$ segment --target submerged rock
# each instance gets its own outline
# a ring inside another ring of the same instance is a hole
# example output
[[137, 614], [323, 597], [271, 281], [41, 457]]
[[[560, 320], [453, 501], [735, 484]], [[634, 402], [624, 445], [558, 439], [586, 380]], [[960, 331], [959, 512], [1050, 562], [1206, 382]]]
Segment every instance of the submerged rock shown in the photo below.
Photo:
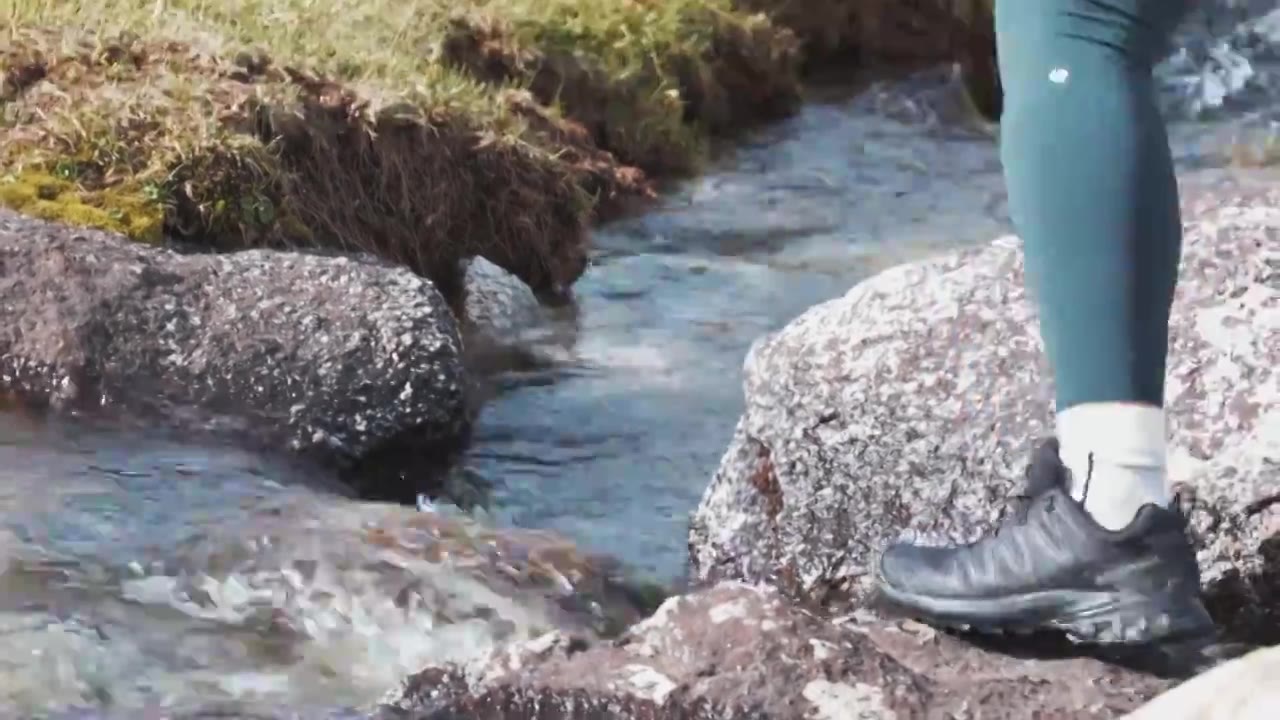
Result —
[[[357, 718], [428, 662], [482, 662], [492, 651], [556, 631], [598, 641], [651, 613], [656, 599], [637, 589], [617, 564], [586, 554], [555, 533], [490, 528], [464, 516], [418, 512], [398, 504], [341, 502], [326, 494], [293, 487], [266, 493], [232, 514], [160, 547], [146, 546], [93, 574], [96, 591], [110, 593], [122, 611], [31, 603], [20, 612], [0, 611], [0, 705], [3, 717], [59, 717], [110, 720], [133, 717], [302, 719]], [[48, 575], [47, 559], [34, 553], [13, 557], [7, 582]]]
[[345, 258], [260, 250], [223, 254], [184, 255], [170, 250], [139, 245], [107, 232], [70, 228], [0, 211], [0, 382], [4, 390], [43, 404], [64, 407], [114, 405], [160, 413], [175, 420], [195, 410], [200, 422], [240, 432], [255, 441], [346, 462], [357, 461], [390, 442], [440, 448], [457, 441], [467, 426], [459, 337], [450, 310], [431, 284], [406, 270]]
[[1168, 686], [1164, 681], [1081, 657], [1044, 661], [995, 654], [910, 621], [890, 621], [865, 613], [829, 621], [802, 610], [773, 590], [726, 582], [701, 592], [668, 600], [656, 613], [613, 642], [593, 642], [565, 633], [553, 633], [496, 651], [481, 663], [431, 668], [410, 678], [401, 697], [376, 716], [385, 719], [442, 720], [456, 718], [503, 720], [591, 718], [662, 720], [761, 720], [956, 717], [1011, 718], [1108, 718], [1132, 710]]
[[[297, 491], [256, 509], [241, 520], [200, 535], [169, 551], [169, 556], [122, 583], [123, 595], [137, 603], [169, 606], [193, 617], [215, 617], [231, 624], [255, 627], [306, 654], [320, 645], [376, 639], [377, 649], [404, 672], [406, 658], [417, 653], [418, 661], [468, 661], [485, 656], [488, 650], [557, 630], [597, 638], [618, 633], [657, 605], [652, 592], [633, 582], [623, 567], [610, 559], [585, 553], [564, 537], [552, 532], [489, 527], [465, 515], [417, 511], [400, 505], [335, 503], [325, 495]], [[380, 678], [394, 677], [385, 668], [367, 667]], [[364, 658], [374, 667], [379, 657]]]
[[[857, 603], [867, 597], [878, 552], [903, 531], [936, 539], [969, 540], [990, 529], [1003, 507], [1002, 499], [1019, 487], [1031, 443], [1051, 432], [1051, 389], [1042, 355], [1035, 311], [1024, 290], [1020, 244], [1006, 238], [988, 246], [891, 269], [855, 287], [845, 296], [814, 307], [780, 331], [757, 342], [745, 363], [746, 412], [692, 522], [690, 541], [693, 576], [703, 582], [727, 579], [774, 582], [794, 596], [818, 603]], [[1192, 516], [1211, 608], [1223, 626], [1256, 642], [1280, 636], [1280, 442], [1280, 276], [1275, 249], [1280, 232], [1280, 193], [1271, 175], [1233, 185], [1224, 181], [1186, 189], [1188, 221], [1180, 284], [1172, 318], [1168, 389], [1173, 479], [1198, 492]]]

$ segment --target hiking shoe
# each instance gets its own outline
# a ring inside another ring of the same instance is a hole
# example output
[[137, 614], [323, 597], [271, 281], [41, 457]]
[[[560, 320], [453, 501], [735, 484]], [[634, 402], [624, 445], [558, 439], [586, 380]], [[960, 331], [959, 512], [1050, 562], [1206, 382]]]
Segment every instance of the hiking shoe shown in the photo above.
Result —
[[1186, 534], [1186, 520], [1174, 501], [1168, 508], [1144, 505], [1127, 528], [1114, 532], [1099, 525], [1069, 493], [1070, 474], [1059, 458], [1057, 441], [1051, 438], [1037, 449], [1027, 470], [1027, 487], [1013, 512], [1004, 517], [994, 532], [972, 544], [949, 547], [931, 547], [899, 542], [882, 555], [879, 567], [881, 597], [896, 608], [932, 624], [990, 632], [1027, 632], [1044, 629], [1062, 630], [1077, 641], [1092, 643], [1145, 643], [1176, 638], [1201, 638], [1213, 633], [1213, 623], [1201, 601], [1199, 569]]

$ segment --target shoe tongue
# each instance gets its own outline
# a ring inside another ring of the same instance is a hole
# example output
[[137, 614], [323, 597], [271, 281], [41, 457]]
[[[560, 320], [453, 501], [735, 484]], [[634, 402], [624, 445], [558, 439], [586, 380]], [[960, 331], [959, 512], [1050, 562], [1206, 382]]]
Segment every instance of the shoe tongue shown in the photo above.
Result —
[[1036, 497], [1055, 489], [1070, 490], [1070, 480], [1069, 475], [1059, 456], [1057, 440], [1050, 439], [1036, 449], [1026, 476], [1026, 494], [1031, 497]]

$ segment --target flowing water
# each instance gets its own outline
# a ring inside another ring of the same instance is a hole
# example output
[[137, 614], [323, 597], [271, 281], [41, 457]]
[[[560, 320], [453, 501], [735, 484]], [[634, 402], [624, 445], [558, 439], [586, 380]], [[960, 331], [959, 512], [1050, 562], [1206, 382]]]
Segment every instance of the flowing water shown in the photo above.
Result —
[[[683, 572], [686, 521], [728, 441], [741, 406], [741, 363], [750, 341], [886, 266], [946, 249], [987, 241], [1008, 230], [995, 144], [984, 133], [935, 117], [928, 99], [947, 96], [925, 89], [817, 98], [796, 118], [748, 137], [700, 179], [673, 189], [656, 210], [599, 230], [595, 264], [578, 285], [579, 308], [547, 364], [499, 375], [463, 468], [491, 485], [492, 514], [479, 523], [460, 515], [360, 502], [324, 486], [315, 470], [222, 447], [68, 419], [0, 415], [0, 717], [158, 717], [218, 710], [236, 718], [289, 710], [301, 717], [341, 717], [381, 696], [428, 659], [470, 660], [494, 644], [579, 618], [562, 600], [577, 591], [572, 552], [535, 533], [497, 544], [484, 524], [551, 529], [666, 582]], [[1201, 162], [1201, 131], [1178, 141], [1184, 166]], [[516, 578], [504, 585], [491, 579], [504, 572]]]
[[663, 578], [679, 577], [684, 567], [687, 520], [729, 440], [742, 405], [741, 366], [749, 343], [817, 303], [837, 296], [878, 269], [942, 249], [990, 240], [1006, 230], [1000, 169], [991, 137], [946, 126], [931, 127], [905, 96], [879, 101], [865, 95], [852, 101], [814, 102], [795, 120], [757, 134], [698, 181], [674, 190], [658, 209], [599, 231], [594, 268], [577, 284], [576, 341], [553, 365], [501, 377], [498, 396], [484, 410], [467, 466], [494, 484], [494, 505], [509, 523], [556, 529]]

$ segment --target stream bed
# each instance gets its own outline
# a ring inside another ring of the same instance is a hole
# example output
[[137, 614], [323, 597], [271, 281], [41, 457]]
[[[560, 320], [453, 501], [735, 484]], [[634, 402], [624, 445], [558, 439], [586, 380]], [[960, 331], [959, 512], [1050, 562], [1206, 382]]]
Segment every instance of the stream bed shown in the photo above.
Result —
[[[536, 593], [507, 599], [463, 571], [422, 560], [419, 546], [370, 541], [368, 527], [415, 528], [414, 510], [347, 498], [310, 470], [226, 447], [10, 411], [0, 418], [0, 717], [211, 717], [271, 715], [283, 708], [308, 718], [353, 716], [431, 658], [467, 660], [506, 638], [536, 634], [552, 612]], [[797, 117], [742, 139], [702, 177], [671, 189], [653, 211], [598, 229], [594, 264], [577, 286], [577, 310], [547, 352], [553, 361], [496, 375], [463, 470], [489, 488], [489, 510], [480, 523], [553, 530], [663, 583], [678, 583], [684, 571], [686, 524], [728, 441], [741, 408], [741, 363], [752, 340], [885, 267], [948, 249], [986, 242], [1009, 230], [995, 141], [989, 133], [947, 120], [947, 91], [926, 83], [923, 87], [817, 94]], [[1175, 131], [1182, 168], [1220, 164], [1223, 126], [1185, 126]]]

